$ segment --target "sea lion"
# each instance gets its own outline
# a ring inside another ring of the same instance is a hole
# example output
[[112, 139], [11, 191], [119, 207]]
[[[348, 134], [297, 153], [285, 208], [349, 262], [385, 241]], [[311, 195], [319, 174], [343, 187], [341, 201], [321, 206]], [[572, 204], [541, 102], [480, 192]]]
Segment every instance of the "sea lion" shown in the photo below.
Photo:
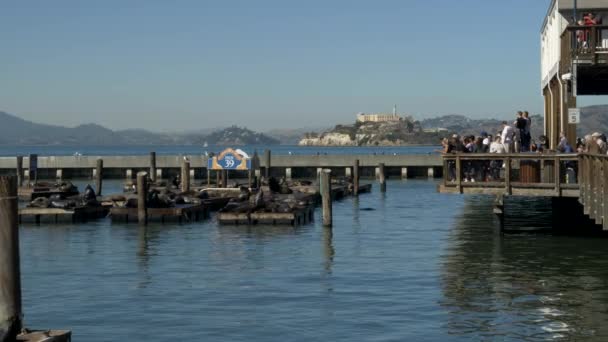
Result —
[[50, 200], [48, 198], [42, 197], [38, 197], [29, 203], [28, 207], [39, 208], [49, 208], [50, 204]]

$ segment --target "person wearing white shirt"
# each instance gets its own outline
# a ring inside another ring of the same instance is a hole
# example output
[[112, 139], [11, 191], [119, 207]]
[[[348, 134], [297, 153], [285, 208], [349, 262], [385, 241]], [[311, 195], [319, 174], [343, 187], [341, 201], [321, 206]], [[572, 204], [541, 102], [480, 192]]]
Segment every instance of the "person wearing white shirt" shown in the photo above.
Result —
[[504, 147], [505, 151], [505, 153], [511, 153], [512, 151], [512, 147], [513, 141], [514, 131], [513, 127], [508, 124], [507, 121], [503, 121], [503, 130], [501, 134], [502, 143]]

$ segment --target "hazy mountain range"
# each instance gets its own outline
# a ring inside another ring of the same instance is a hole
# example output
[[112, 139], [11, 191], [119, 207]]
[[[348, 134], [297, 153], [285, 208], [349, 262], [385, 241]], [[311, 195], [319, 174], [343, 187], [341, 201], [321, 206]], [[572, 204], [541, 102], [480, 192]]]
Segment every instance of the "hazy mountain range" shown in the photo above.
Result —
[[[234, 126], [222, 129], [203, 129], [180, 133], [160, 133], [139, 129], [118, 130], [114, 131], [97, 124], [84, 124], [74, 127], [68, 127], [35, 123], [25, 120], [13, 115], [0, 111], [0, 145], [135, 145], [198, 145], [207, 142], [211, 145], [219, 141], [225, 144], [266, 144], [271, 143], [296, 144], [306, 132], [324, 132], [324, 128], [310, 129], [312, 128], [275, 129], [262, 133], [254, 132], [245, 128], [241, 128]], [[495, 119], [472, 119], [462, 115], [448, 115], [435, 118], [420, 120], [422, 128], [442, 128], [447, 129], [446, 133], [477, 134], [483, 130], [491, 133], [499, 129], [501, 120]], [[608, 105], [599, 105], [582, 108], [580, 129], [580, 135], [595, 131], [608, 133]], [[533, 137], [542, 134], [543, 120], [541, 116], [533, 116]]]

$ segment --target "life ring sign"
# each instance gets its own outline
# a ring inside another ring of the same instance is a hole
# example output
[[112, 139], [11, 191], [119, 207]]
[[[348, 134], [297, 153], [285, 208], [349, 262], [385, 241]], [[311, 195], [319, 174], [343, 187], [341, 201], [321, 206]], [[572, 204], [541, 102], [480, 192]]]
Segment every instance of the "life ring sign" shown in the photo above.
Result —
[[251, 158], [246, 158], [231, 148], [228, 148], [220, 153], [218, 156], [213, 157], [208, 160], [208, 168], [212, 170], [247, 170], [251, 169]]

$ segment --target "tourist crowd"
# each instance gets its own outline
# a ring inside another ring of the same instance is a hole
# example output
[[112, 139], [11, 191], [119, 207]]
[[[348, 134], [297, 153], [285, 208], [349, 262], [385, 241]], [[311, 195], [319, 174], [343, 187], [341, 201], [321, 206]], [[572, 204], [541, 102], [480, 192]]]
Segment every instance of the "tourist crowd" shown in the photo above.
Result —
[[[493, 153], [497, 154], [510, 153], [543, 153], [549, 149], [547, 136], [541, 136], [536, 140], [532, 139], [531, 132], [532, 121], [527, 112], [518, 112], [515, 120], [511, 123], [506, 121], [502, 121], [502, 128], [493, 135], [482, 131], [479, 136], [462, 136], [455, 134], [450, 138], [443, 138], [441, 152], [446, 154], [455, 153]], [[563, 131], [556, 149], [557, 153], [579, 153], [608, 154], [607, 136], [597, 132], [578, 139], [575, 147], [572, 147]], [[463, 162], [462, 168], [465, 182], [500, 180], [500, 171], [505, 168], [503, 160], [483, 161], [474, 161], [468, 160]], [[451, 180], [455, 180], [456, 167], [454, 161], [449, 161], [449, 176]], [[575, 163], [566, 163], [566, 168], [576, 169]]]

